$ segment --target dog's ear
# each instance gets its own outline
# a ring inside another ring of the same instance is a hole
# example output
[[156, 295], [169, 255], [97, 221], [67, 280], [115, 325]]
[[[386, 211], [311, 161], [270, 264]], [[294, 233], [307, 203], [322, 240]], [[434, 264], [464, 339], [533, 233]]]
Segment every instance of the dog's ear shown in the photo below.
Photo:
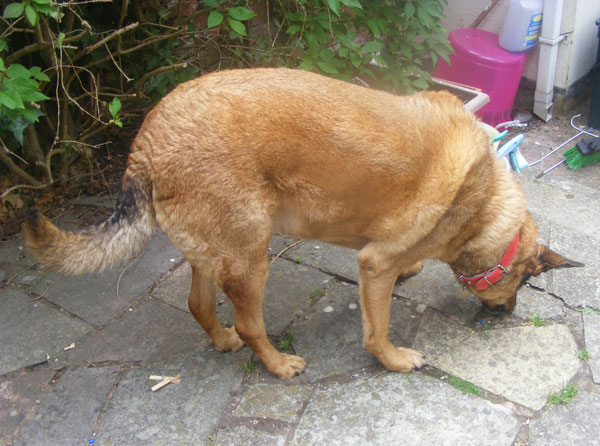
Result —
[[570, 260], [554, 252], [545, 246], [543, 245], [538, 245], [537, 255], [531, 259], [527, 267], [527, 273], [537, 277], [541, 272], [546, 272], [551, 269], [560, 268], [583, 267], [582, 263]]

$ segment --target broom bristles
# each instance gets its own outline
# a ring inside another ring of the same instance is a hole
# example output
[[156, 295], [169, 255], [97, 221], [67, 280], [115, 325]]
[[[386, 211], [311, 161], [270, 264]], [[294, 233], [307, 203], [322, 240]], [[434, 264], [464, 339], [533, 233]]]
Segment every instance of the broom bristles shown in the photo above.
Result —
[[567, 166], [571, 169], [578, 169], [584, 166], [600, 162], [600, 153], [595, 153], [585, 156], [584, 156], [575, 145], [565, 151], [562, 155], [565, 157]]

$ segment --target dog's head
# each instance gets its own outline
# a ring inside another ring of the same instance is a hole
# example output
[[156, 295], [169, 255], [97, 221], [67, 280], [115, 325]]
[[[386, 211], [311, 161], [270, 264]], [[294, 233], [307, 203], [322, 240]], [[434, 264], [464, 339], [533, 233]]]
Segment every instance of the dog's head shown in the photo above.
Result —
[[507, 272], [501, 280], [488, 288], [483, 290], [478, 290], [469, 285], [469, 291], [478, 296], [483, 305], [492, 312], [511, 311], [515, 308], [517, 291], [522, 287], [529, 278], [550, 270], [560, 268], [583, 267], [582, 263], [570, 260], [553, 251], [546, 246], [537, 243], [537, 228], [529, 215], [522, 229], [520, 245], [514, 259], [508, 267]]

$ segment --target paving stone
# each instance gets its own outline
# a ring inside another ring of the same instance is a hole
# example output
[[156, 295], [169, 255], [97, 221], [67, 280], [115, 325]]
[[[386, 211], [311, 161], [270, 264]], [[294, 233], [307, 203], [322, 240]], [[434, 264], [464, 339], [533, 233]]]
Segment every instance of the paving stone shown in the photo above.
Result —
[[146, 298], [138, 305], [81, 342], [77, 343], [75, 348], [68, 351], [65, 355], [67, 361], [77, 363], [100, 363], [106, 361], [117, 361], [121, 362], [149, 360], [153, 358], [169, 356], [193, 349], [199, 345], [209, 345], [210, 340], [201, 327], [189, 313], [185, 313], [155, 299]]
[[302, 259], [302, 264], [311, 266], [326, 272], [358, 283], [358, 266], [356, 258], [358, 251], [328, 244], [320, 241], [312, 240], [304, 240], [302, 243], [287, 251], [285, 255], [291, 259]]
[[45, 273], [38, 270], [35, 266], [36, 262], [34, 258], [27, 253], [22, 237], [17, 236], [5, 241], [0, 242], [0, 280], [18, 284], [29, 285], [33, 286], [39, 282]]
[[591, 358], [588, 361], [591, 370], [593, 375], [593, 379], [595, 383], [600, 384], [600, 315], [592, 313], [583, 315], [584, 327], [584, 332], [585, 346], [589, 353]]
[[524, 286], [519, 290], [515, 308], [512, 313], [525, 320], [534, 315], [537, 315], [544, 319], [555, 318], [562, 317], [565, 313], [565, 309], [561, 301], [555, 297], [545, 292], [537, 290], [528, 286]]
[[65, 444], [80, 445], [86, 444], [93, 434], [96, 422], [116, 378], [117, 367], [107, 367], [105, 368], [86, 368], [70, 369], [63, 375], [51, 394], [36, 413], [16, 444], [25, 446], [36, 445], [61, 445]]
[[[441, 262], [433, 261], [425, 261], [423, 270], [417, 275], [397, 284], [394, 289], [395, 294], [417, 300], [444, 312], [454, 315], [468, 321], [480, 310], [481, 306], [477, 298], [469, 293], [455, 280], [450, 268]], [[306, 241], [286, 253], [290, 258], [301, 257], [304, 264], [310, 265], [332, 274], [354, 281], [358, 283], [358, 265], [356, 261], [357, 251], [339, 247], [316, 241]]]
[[[131, 301], [140, 295], [148, 293], [151, 286], [178, 261], [182, 258], [178, 250], [169, 242], [164, 233], [158, 231], [147, 244], [142, 252], [137, 258], [125, 262], [120, 266], [111, 270], [100, 273], [91, 273], [73, 277], [60, 277], [55, 273], [51, 273], [32, 290], [37, 294], [41, 294], [46, 290], [44, 295], [48, 300], [91, 323], [99, 325], [103, 325], [127, 308]], [[57, 281], [48, 288], [48, 284]]]
[[574, 182], [545, 175], [541, 180], [534, 179], [529, 171], [527, 175], [515, 175], [522, 187], [527, 197], [527, 208], [534, 213], [542, 215], [553, 223], [559, 226], [567, 226], [581, 234], [598, 238], [597, 223], [600, 219], [600, 207], [589, 204], [600, 202], [600, 191]]
[[[150, 444], [155, 445], [174, 445], [209, 444], [208, 436], [215, 431], [221, 413], [227, 405], [229, 393], [240, 384], [244, 373], [233, 364], [242, 360], [244, 353], [219, 353], [208, 347], [166, 360], [128, 371], [121, 379], [114, 395], [110, 402], [95, 442], [101, 446]], [[150, 391], [150, 387], [155, 383], [148, 380], [149, 375], [181, 376], [181, 384], [170, 384], [155, 392]]]
[[557, 325], [539, 327], [531, 326], [477, 331], [442, 318], [438, 315], [430, 313], [423, 321], [415, 342], [415, 348], [425, 354], [428, 363], [450, 374], [454, 375], [510, 400], [536, 410], [540, 409], [545, 405], [547, 394], [557, 391], [574, 376], [580, 365], [577, 355], [577, 346], [567, 326]]
[[0, 377], [0, 446], [10, 446], [15, 444], [23, 428], [29, 423], [35, 412], [50, 394], [48, 385], [56, 372], [47, 366], [33, 369], [22, 369], [16, 372]]
[[217, 446], [232, 446], [236, 445], [261, 446], [285, 446], [286, 437], [282, 435], [276, 435], [256, 429], [254, 429], [244, 426], [237, 426], [233, 427], [229, 427], [219, 431], [214, 440], [206, 444]]
[[552, 288], [548, 290], [564, 299], [567, 304], [574, 306], [587, 306], [600, 309], [600, 256], [598, 256], [598, 248], [600, 244], [600, 239], [597, 233], [595, 238], [573, 231], [572, 227], [553, 225], [552, 230], [550, 247], [566, 257], [584, 263], [586, 267], [557, 270], [552, 270]]
[[318, 387], [306, 408], [299, 425], [290, 444], [296, 446], [327, 445], [331, 446], [367, 444], [371, 446], [398, 444], [475, 445], [512, 445], [520, 425], [509, 409], [482, 399], [466, 395], [450, 386], [427, 376], [418, 373], [409, 381], [404, 375], [392, 374], [376, 378], [359, 380], [349, 383]]
[[457, 282], [449, 266], [439, 261], [424, 261], [422, 271], [415, 276], [411, 277], [396, 285], [393, 291], [397, 294], [416, 300], [434, 308], [446, 314], [454, 316], [469, 322], [482, 307], [478, 298], [470, 293], [461, 285]]
[[530, 423], [528, 446], [536, 446], [592, 445], [596, 446], [600, 445], [600, 409], [600, 395], [595, 393], [582, 392], [567, 404], [554, 406]]
[[294, 422], [298, 416], [300, 411], [312, 392], [312, 387], [308, 386], [275, 384], [271, 385], [263, 384], [254, 384], [249, 387], [245, 393], [240, 403], [234, 412], [234, 416], [245, 417], [255, 417], [266, 418], [290, 422]]
[[[267, 331], [271, 334], [280, 334], [293, 318], [296, 313], [309, 305], [311, 293], [324, 289], [333, 279], [329, 276], [304, 265], [298, 265], [283, 259], [278, 259], [269, 267], [269, 275], [265, 289], [265, 295], [263, 303], [263, 314]], [[191, 268], [186, 261], [161, 281], [153, 292], [153, 296], [176, 307], [189, 312], [187, 302], [191, 285]], [[218, 302], [217, 313], [221, 322], [225, 324], [233, 325], [235, 318], [232, 304], [222, 291], [217, 288], [216, 298]]]
[[48, 306], [38, 301], [31, 301], [28, 296], [14, 289], [7, 288], [0, 291], [0, 375], [5, 374], [29, 366], [45, 362], [48, 356], [60, 351], [65, 347], [78, 340], [91, 331], [93, 327]]
[[[295, 340], [293, 344], [295, 351], [307, 361], [306, 377], [310, 380], [316, 380], [362, 367], [379, 364], [377, 359], [363, 348], [362, 341], [362, 320], [361, 311], [358, 305], [358, 286], [338, 282], [332, 289], [327, 289], [324, 295], [306, 315], [294, 323], [290, 331], [294, 332]], [[406, 346], [405, 340], [415, 324], [410, 308], [401, 300], [392, 300], [390, 340], [397, 346]]]

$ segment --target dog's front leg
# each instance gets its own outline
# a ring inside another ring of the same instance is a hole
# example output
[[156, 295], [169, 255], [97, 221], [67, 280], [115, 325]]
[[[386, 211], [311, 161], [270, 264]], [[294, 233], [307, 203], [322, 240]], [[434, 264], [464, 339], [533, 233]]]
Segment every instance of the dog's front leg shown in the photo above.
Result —
[[406, 266], [399, 266], [368, 246], [359, 253], [358, 258], [360, 270], [360, 290], [363, 326], [363, 344], [368, 351], [375, 355], [387, 370], [408, 373], [425, 365], [422, 355], [415, 350], [404, 348], [396, 348], [389, 340], [388, 335], [390, 316], [390, 307], [392, 290], [396, 279], [401, 272], [406, 270]]
[[270, 373], [282, 379], [288, 379], [303, 371], [306, 366], [305, 361], [298, 356], [284, 354], [277, 351], [267, 338], [262, 311], [262, 305], [265, 285], [268, 273], [268, 262], [262, 251], [259, 258], [252, 262], [245, 268], [239, 268], [245, 273], [227, 276], [223, 278], [223, 289], [234, 305], [235, 311], [235, 328], [241, 338], [258, 356]]

